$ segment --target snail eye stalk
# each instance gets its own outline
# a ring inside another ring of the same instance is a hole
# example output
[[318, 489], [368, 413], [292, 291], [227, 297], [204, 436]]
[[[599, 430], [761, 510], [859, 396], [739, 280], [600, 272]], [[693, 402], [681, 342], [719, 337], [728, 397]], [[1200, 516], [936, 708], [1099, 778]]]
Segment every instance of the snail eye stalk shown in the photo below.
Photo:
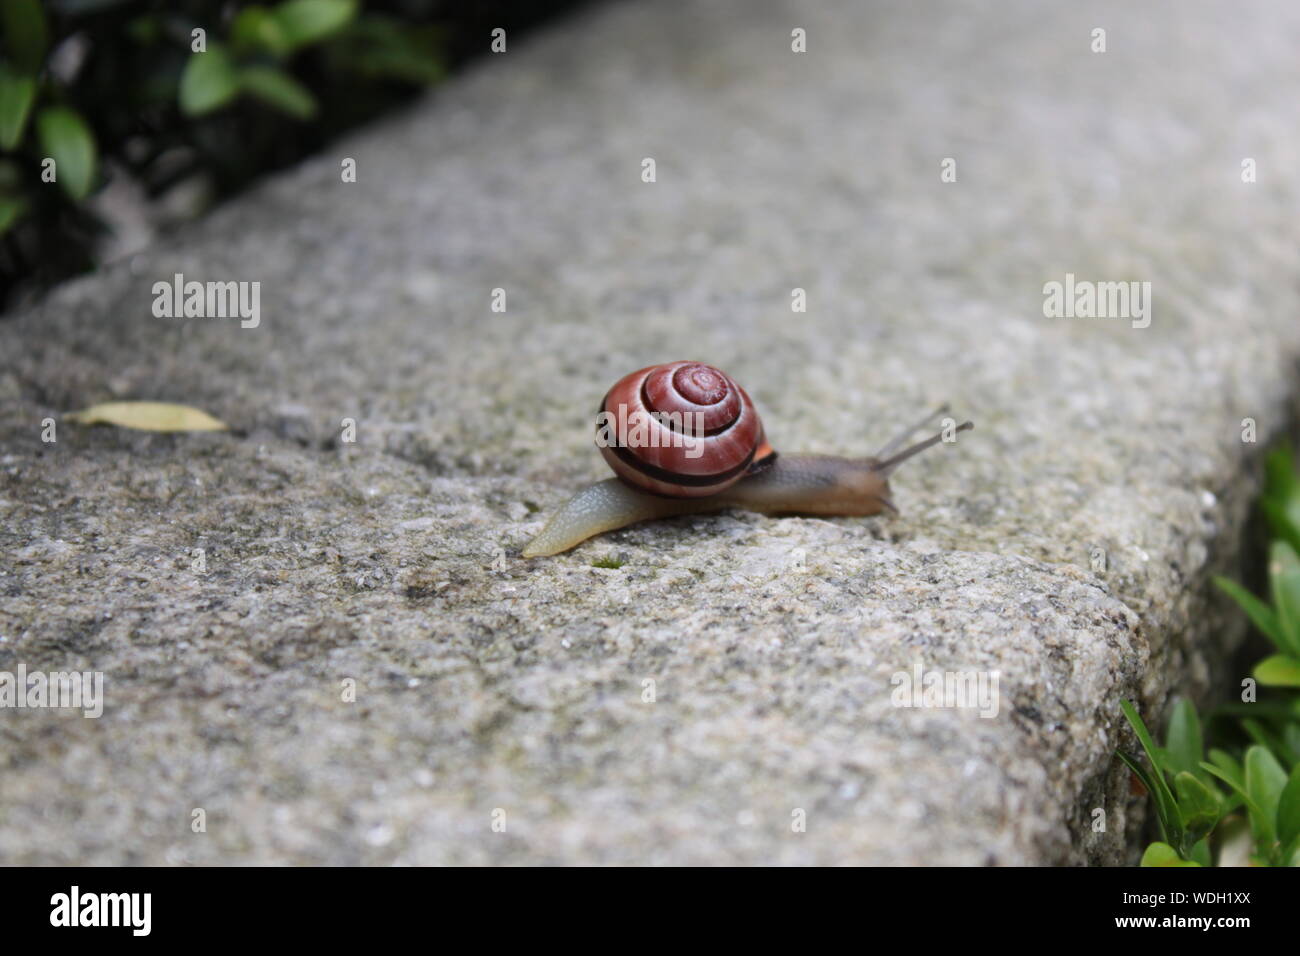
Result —
[[[902, 463], [912, 457], [944, 440], [944, 433], [941, 432], [909, 447], [890, 458], [879, 462], [875, 466], [875, 470], [885, 474], [889, 473]], [[974, 424], [969, 420], [957, 426], [955, 432], [973, 430]]]
[[918, 431], [950, 411], [949, 405], [944, 403], [921, 419], [903, 429], [878, 450], [873, 457], [883, 459], [891, 455], [904, 445], [907, 440]]

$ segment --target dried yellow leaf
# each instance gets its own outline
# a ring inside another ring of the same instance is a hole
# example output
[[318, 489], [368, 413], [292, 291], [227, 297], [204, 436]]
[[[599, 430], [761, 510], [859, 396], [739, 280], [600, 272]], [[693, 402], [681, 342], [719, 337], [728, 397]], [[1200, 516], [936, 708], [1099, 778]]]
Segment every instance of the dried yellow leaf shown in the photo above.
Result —
[[129, 401], [101, 403], [65, 416], [68, 421], [83, 424], [106, 424], [141, 430], [174, 432], [185, 431], [205, 431], [226, 430], [229, 426], [199, 409], [189, 406], [158, 402]]

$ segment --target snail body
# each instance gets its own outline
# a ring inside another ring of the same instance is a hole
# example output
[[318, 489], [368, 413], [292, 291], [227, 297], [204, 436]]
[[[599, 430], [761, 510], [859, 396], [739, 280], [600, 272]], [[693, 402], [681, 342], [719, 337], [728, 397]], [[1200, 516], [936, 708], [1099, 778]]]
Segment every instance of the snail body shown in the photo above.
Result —
[[[869, 516], [896, 509], [890, 500], [889, 476], [900, 463], [945, 439], [941, 433], [893, 454], [915, 430], [947, 410], [945, 405], [889, 442], [875, 457], [857, 458], [822, 455], [778, 455], [767, 442], [761, 421], [747, 393], [720, 370], [695, 362], [675, 362], [639, 370], [621, 379], [606, 396], [597, 417], [597, 445], [618, 477], [595, 483], [568, 500], [522, 552], [523, 557], [547, 556], [566, 551], [590, 537], [644, 520], [738, 508], [771, 515]], [[971, 422], [963, 422], [952, 433], [974, 428]]]

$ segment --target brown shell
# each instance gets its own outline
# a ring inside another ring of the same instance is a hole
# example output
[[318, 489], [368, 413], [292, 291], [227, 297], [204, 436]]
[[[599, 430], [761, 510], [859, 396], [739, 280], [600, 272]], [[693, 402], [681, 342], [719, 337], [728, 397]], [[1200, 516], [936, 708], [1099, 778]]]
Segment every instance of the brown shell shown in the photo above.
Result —
[[624, 377], [606, 395], [597, 424], [597, 445], [619, 479], [642, 490], [673, 497], [702, 497], [722, 491], [774, 457], [751, 399], [729, 376], [717, 369], [697, 362], [681, 361], [643, 368]]

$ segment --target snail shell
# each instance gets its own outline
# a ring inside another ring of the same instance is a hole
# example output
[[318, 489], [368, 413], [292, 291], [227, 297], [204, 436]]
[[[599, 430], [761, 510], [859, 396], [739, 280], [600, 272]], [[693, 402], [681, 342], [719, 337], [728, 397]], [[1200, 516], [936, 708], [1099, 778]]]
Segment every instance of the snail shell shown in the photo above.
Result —
[[773, 463], [776, 455], [766, 441], [762, 423], [748, 394], [726, 374], [711, 366], [690, 360], [645, 367], [620, 379], [606, 395], [597, 418], [597, 446], [619, 479], [632, 487], [661, 496], [689, 499], [714, 495]]

